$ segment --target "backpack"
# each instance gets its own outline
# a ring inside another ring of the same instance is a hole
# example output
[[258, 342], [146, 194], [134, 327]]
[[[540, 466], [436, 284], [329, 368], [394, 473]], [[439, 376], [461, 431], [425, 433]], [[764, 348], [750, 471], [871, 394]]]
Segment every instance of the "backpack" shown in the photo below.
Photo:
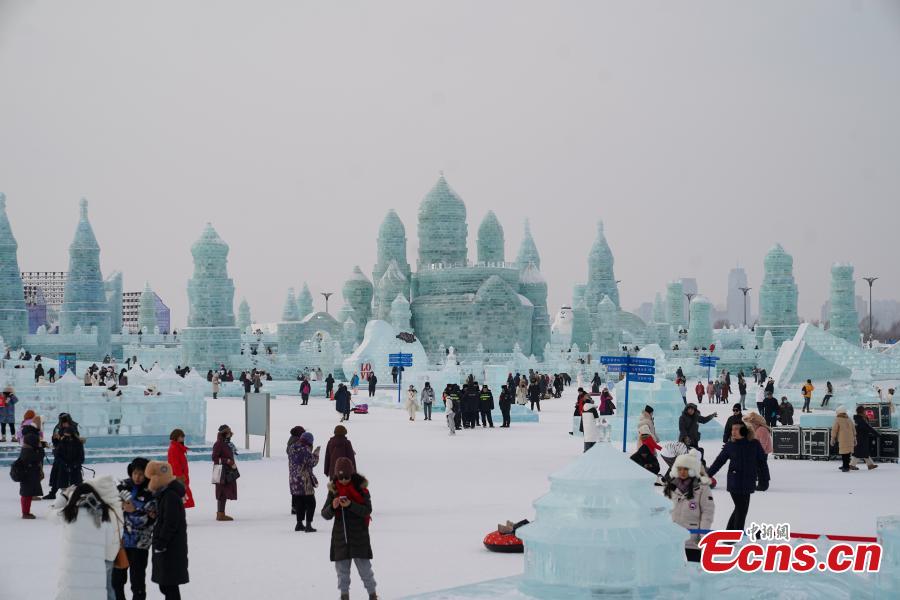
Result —
[[13, 482], [20, 483], [25, 479], [26, 475], [26, 468], [24, 463], [20, 457], [11, 464], [9, 474]]

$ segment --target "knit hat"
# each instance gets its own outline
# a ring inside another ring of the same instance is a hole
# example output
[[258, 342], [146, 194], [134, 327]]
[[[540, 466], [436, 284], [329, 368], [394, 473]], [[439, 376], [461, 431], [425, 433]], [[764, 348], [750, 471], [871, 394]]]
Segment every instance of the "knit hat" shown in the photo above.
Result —
[[133, 471], [137, 470], [140, 471], [145, 471], [147, 466], [149, 462], [146, 458], [141, 457], [137, 457], [131, 461], [127, 467], [127, 473], [129, 477], [131, 476]]
[[23, 420], [27, 420], [32, 419], [34, 418], [36, 414], [34, 410], [30, 409], [26, 410], [23, 416]]
[[347, 429], [342, 425], [337, 425], [334, 430], [334, 434], [335, 436], [344, 437], [347, 435]]
[[847, 415], [847, 410], [845, 406], [839, 406], [836, 410], [836, 415], [842, 414]]
[[291, 436], [298, 437], [300, 436], [306, 431], [304, 427], [298, 425], [292, 428], [291, 427], [290, 434]]
[[175, 478], [172, 472], [172, 467], [168, 462], [156, 461], [150, 461], [145, 468], [145, 475], [149, 480], [148, 489], [153, 492], [161, 490], [170, 484]]
[[3, 392], [9, 394], [13, 394], [14, 392], [14, 388], [10, 385], [6, 385], [3, 390]]
[[738, 402], [737, 402], [733, 404], [733, 409], [740, 409], [742, 408], [740, 403]]
[[650, 413], [652, 414], [654, 411], [653, 407], [652, 407], [649, 405], [645, 405], [644, 410], [645, 412]]
[[355, 473], [355, 468], [352, 461], [346, 457], [339, 457], [335, 463], [334, 472], [333, 474], [336, 480], [342, 476], [349, 477]]
[[306, 431], [300, 435], [300, 442], [308, 445], [311, 447], [314, 441], [314, 435], [310, 432]]

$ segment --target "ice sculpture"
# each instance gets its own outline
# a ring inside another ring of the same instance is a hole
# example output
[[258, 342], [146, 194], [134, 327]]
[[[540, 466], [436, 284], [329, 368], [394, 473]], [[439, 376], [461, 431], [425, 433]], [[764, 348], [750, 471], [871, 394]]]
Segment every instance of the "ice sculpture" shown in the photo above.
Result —
[[314, 311], [313, 300], [308, 284], [304, 282], [301, 292], [297, 299], [297, 307], [300, 320]]
[[138, 328], [145, 334], [153, 333], [157, 326], [156, 301], [156, 297], [150, 286], [148, 281], [144, 289], [141, 294], [139, 301]]
[[572, 343], [573, 317], [573, 311], [571, 307], [563, 306], [558, 312], [551, 326], [551, 343], [562, 348], [569, 348]]
[[380, 382], [391, 382], [390, 366], [388, 364], [388, 354], [400, 352], [413, 354], [413, 367], [405, 369], [404, 376], [411, 382], [416, 380], [418, 371], [428, 369], [428, 360], [423, 347], [419, 341], [407, 342], [397, 338], [398, 332], [389, 323], [379, 320], [372, 320], [367, 323], [362, 342], [343, 363], [343, 370], [346, 377], [350, 378], [355, 373], [360, 373], [363, 364], [369, 363]]
[[302, 341], [306, 339], [303, 334], [305, 329], [301, 324], [301, 319], [294, 291], [294, 288], [289, 288], [283, 309], [282, 320], [276, 326], [278, 337], [278, 346], [282, 354], [295, 354]]
[[344, 284], [342, 289], [342, 293], [344, 300], [353, 310], [352, 317], [359, 327], [364, 327], [371, 317], [371, 307], [374, 291], [373, 285], [365, 276], [359, 266], [355, 266], [352, 275]]
[[391, 323], [398, 332], [407, 332], [412, 333], [410, 304], [402, 294], [398, 294], [391, 304], [389, 319]]
[[682, 281], [678, 280], [667, 283], [666, 300], [666, 306], [668, 314], [668, 322], [677, 329], [686, 328], [684, 305], [685, 296], [684, 294]]
[[589, 255], [588, 264], [588, 280], [584, 295], [585, 302], [595, 320], [597, 311], [605, 295], [609, 297], [617, 309], [619, 308], [619, 294], [614, 272], [614, 259], [610, 247], [605, 237], [603, 221], [599, 221], [597, 225], [597, 236]]
[[375, 318], [381, 320], [389, 320], [391, 311], [392, 303], [398, 295], [404, 295], [408, 292], [409, 286], [409, 282], [400, 269], [396, 260], [392, 259], [382, 277], [377, 283], [377, 287], [375, 292], [376, 298], [376, 307]]
[[104, 287], [110, 312], [111, 322], [111, 332], [120, 332], [122, 328], [123, 283], [123, 274], [119, 271], [115, 271], [108, 276], [104, 282]]
[[412, 275], [413, 298], [411, 302], [412, 324], [426, 351], [435, 354], [441, 344], [454, 345], [461, 354], [474, 352], [480, 343], [490, 353], [508, 353], [517, 342], [528, 353], [542, 354], [549, 337], [549, 315], [546, 309], [546, 284], [536, 269], [528, 271], [522, 281], [522, 269], [505, 262], [502, 228], [493, 213], [487, 216], [479, 229], [479, 255], [475, 265], [468, 264], [466, 254], [466, 210], [462, 199], [451, 190], [442, 176], [421, 203], [419, 213], [419, 254], [417, 272]]
[[442, 173], [436, 183], [426, 196], [419, 207], [418, 218], [419, 254], [417, 264], [418, 270], [431, 268], [435, 265], [448, 266], [465, 266], [467, 262], [467, 246], [468, 232], [466, 220], [466, 208], [461, 198], [450, 188]]
[[519, 268], [524, 268], [530, 263], [534, 263], [538, 270], [541, 265], [541, 259], [531, 232], [529, 220], [527, 218], [524, 223], [524, 234], [517, 256], [516, 261]]
[[238, 310], [237, 325], [241, 333], [246, 333], [252, 322], [251, 316], [250, 307], [246, 299], [242, 299]]
[[671, 328], [667, 320], [667, 313], [660, 294], [658, 292], [655, 298], [651, 324], [648, 328], [648, 341], [657, 344], [663, 348], [668, 348], [671, 340], [670, 333]]
[[620, 597], [649, 598], [687, 592], [690, 585], [683, 552], [686, 531], [672, 522], [669, 514], [670, 502], [652, 491], [652, 477], [610, 444], [598, 444], [550, 477], [550, 492], [534, 503], [536, 514], [534, 522], [518, 530], [517, 534], [525, 543], [524, 573], [518, 589], [537, 598], [575, 598]]
[[771, 331], [777, 348], [784, 341], [791, 338], [797, 330], [799, 323], [797, 308], [798, 292], [792, 272], [793, 258], [777, 243], [764, 258], [764, 276], [759, 293], [760, 316], [756, 331], [757, 339], [761, 341], [766, 331]]
[[687, 343], [688, 348], [707, 348], [713, 343], [712, 318], [712, 305], [710, 301], [703, 296], [695, 296], [691, 301], [689, 307], [690, 313]]
[[[407, 261], [407, 239], [404, 225], [395, 210], [389, 209], [379, 229], [377, 241], [377, 262], [373, 269], [373, 281], [378, 282], [383, 276], [392, 260], [396, 262], [401, 272], [409, 282], [411, 269]], [[409, 290], [403, 290], [404, 295], [408, 295]]]
[[352, 317], [348, 317], [343, 323], [342, 328], [341, 343], [344, 353], [351, 353], [357, 344], [358, 334], [358, 329], [355, 322]]
[[285, 322], [296, 322], [300, 321], [300, 317], [295, 294], [294, 287], [289, 288], [283, 309], [281, 320]]
[[581, 347], [587, 347], [592, 343], [593, 333], [589, 312], [585, 302], [585, 298], [586, 284], [577, 284], [573, 286], [573, 296], [572, 301], [573, 313], [572, 344], [576, 344]]
[[596, 320], [593, 342], [596, 346], [597, 352], [604, 353], [611, 353], [619, 350], [620, 340], [620, 331], [617, 325], [617, 312], [616, 307], [612, 299], [606, 294], [598, 306], [595, 318]]
[[229, 362], [229, 357], [239, 355], [241, 341], [239, 329], [235, 325], [233, 307], [234, 285], [227, 272], [227, 257], [229, 248], [208, 222], [206, 228], [191, 250], [194, 263], [194, 273], [188, 284], [189, 308], [188, 325], [182, 332], [184, 363], [202, 371], [216, 368], [221, 364]]
[[17, 259], [17, 242], [12, 232], [6, 211], [6, 195], [0, 192], [0, 335], [11, 347], [17, 347], [21, 345], [23, 338], [28, 332], [28, 313], [25, 305], [23, 285]]
[[63, 303], [59, 313], [59, 329], [61, 334], [72, 334], [78, 325], [83, 330], [88, 330], [92, 327], [97, 327], [97, 338], [95, 347], [82, 347], [80, 353], [84, 358], [101, 359], [110, 352], [111, 328], [111, 318], [100, 268], [99, 254], [100, 249], [88, 218], [88, 202], [84, 198], [80, 202], [80, 218], [74, 238], [69, 248], [70, 261], [64, 291]]
[[876, 594], [880, 597], [888, 597], [895, 593], [900, 587], [900, 515], [879, 517], [876, 521], [876, 528], [878, 540], [882, 546], [883, 554], [881, 568], [876, 578]]
[[502, 227], [493, 211], [488, 211], [478, 229], [477, 246], [477, 262], [481, 264], [496, 263], [503, 263], [505, 259], [504, 234]]
[[521, 271], [519, 282], [520, 293], [528, 299], [533, 306], [531, 329], [531, 354], [543, 359], [544, 355], [544, 348], [550, 341], [550, 331], [549, 314], [547, 306], [548, 286], [536, 263], [530, 261]]
[[831, 268], [830, 304], [829, 325], [829, 333], [852, 344], [859, 344], [860, 338], [859, 317], [856, 310], [855, 301], [855, 290], [854, 269], [853, 265], [836, 263]]

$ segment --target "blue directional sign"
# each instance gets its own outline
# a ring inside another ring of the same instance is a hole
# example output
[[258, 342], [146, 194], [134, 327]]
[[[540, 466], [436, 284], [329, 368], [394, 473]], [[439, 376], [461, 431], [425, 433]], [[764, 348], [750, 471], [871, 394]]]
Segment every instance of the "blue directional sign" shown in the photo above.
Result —
[[413, 357], [411, 353], [390, 353], [388, 359], [389, 357], [389, 366], [404, 367], [409, 367], [413, 365]]
[[600, 356], [600, 364], [605, 365], [620, 365], [629, 364], [630, 360], [630, 357], [624, 356]]
[[610, 365], [606, 367], [608, 372], [613, 372], [633, 374], [638, 374], [651, 375], [655, 374], [655, 367], [625, 365]]
[[650, 375], [630, 375], [629, 378], [630, 381], [640, 383], [653, 383], [655, 380], [654, 376]]
[[650, 358], [630, 357], [629, 360], [629, 364], [640, 366], [655, 366], [655, 359]]

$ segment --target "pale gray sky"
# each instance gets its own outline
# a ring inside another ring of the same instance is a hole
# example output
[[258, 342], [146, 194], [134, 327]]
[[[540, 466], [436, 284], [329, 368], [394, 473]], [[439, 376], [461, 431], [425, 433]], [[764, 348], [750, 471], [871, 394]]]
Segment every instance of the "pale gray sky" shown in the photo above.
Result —
[[815, 318], [828, 292], [829, 265], [837, 260], [854, 262], [858, 276], [879, 274], [878, 297], [900, 297], [897, 269], [900, 186], [900, 13], [897, 1], [735, 0], [616, 2], [433, 1], [385, 2], [210, 1], [182, 3], [0, 1], [0, 191], [6, 192], [22, 270], [64, 270], [82, 195], [88, 197], [105, 273], [122, 269], [127, 290], [139, 290], [146, 279], [172, 307], [176, 325], [187, 318], [186, 282], [192, 271], [189, 249], [209, 219], [231, 247], [229, 266], [238, 299], [247, 297], [255, 319], [277, 321], [289, 285], [338, 292], [355, 263], [371, 276], [378, 225], [387, 209], [396, 208], [408, 229], [410, 263], [415, 264], [417, 206], [442, 170], [468, 204], [471, 259], [476, 229], [487, 209], [495, 210], [506, 231], [506, 257], [515, 257], [525, 217], [530, 217], [550, 289], [551, 311], [570, 300], [572, 283], [584, 280], [597, 218], [605, 221], [625, 308], [632, 309], [677, 276], [694, 276], [713, 301], [724, 302], [728, 269], [740, 261], [758, 289], [764, 254], [778, 240], [794, 255], [802, 315]]

